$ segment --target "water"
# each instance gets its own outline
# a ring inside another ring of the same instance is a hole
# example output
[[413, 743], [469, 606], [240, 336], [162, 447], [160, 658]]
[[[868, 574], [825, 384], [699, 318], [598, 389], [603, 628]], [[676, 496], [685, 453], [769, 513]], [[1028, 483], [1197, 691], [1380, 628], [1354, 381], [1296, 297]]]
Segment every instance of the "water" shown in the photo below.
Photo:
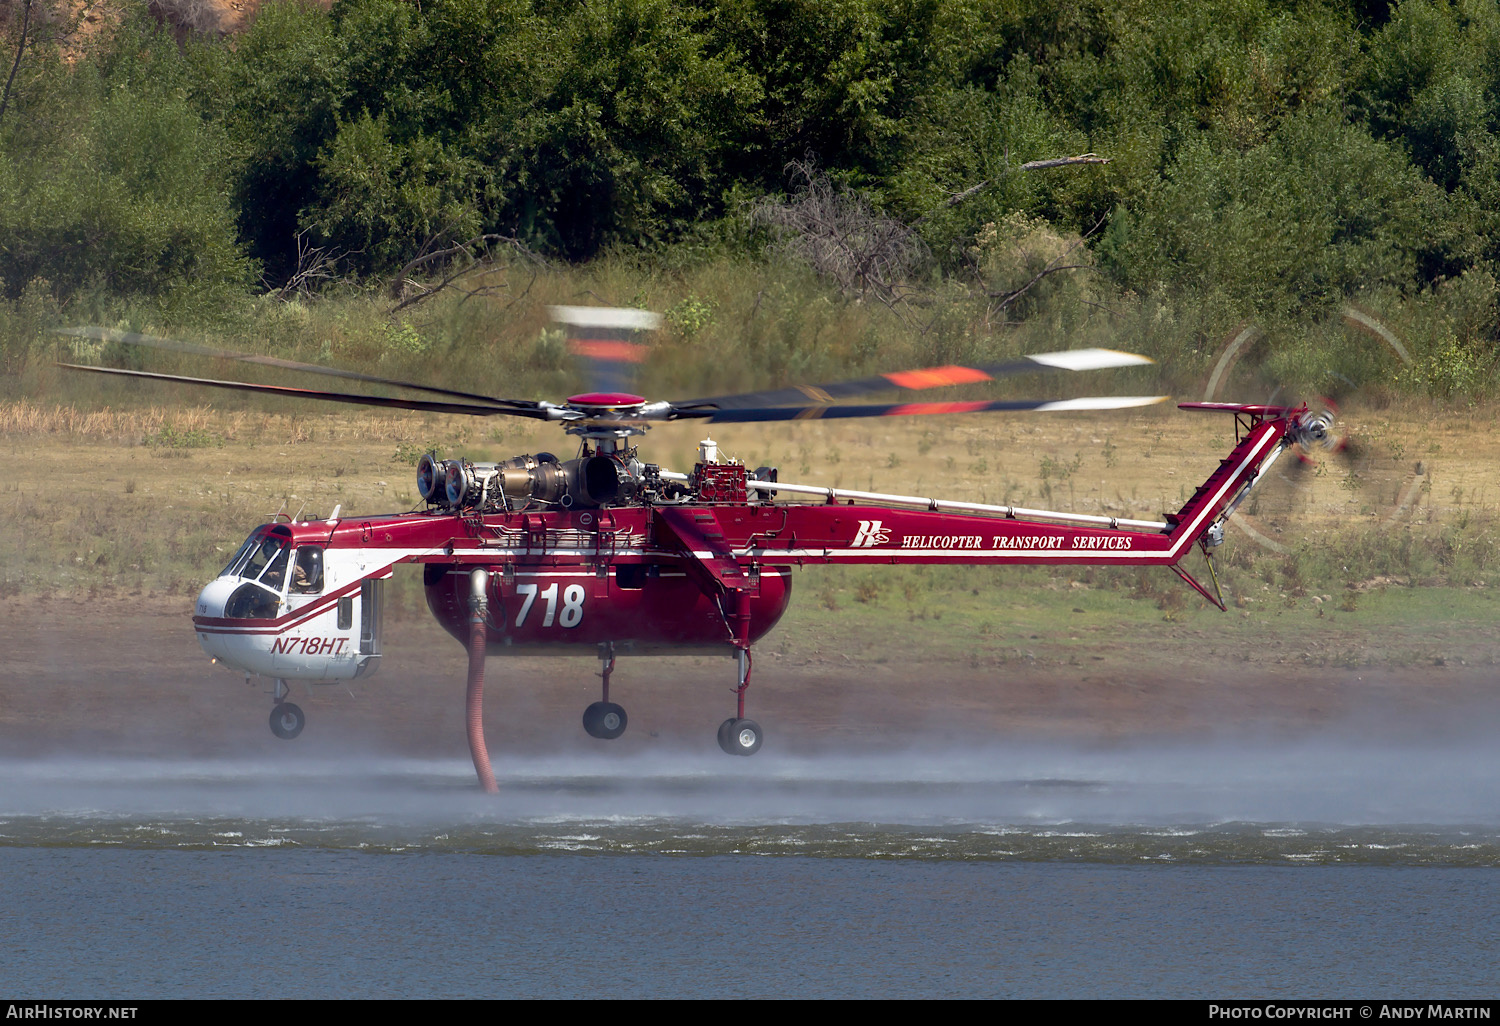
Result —
[[0, 994], [29, 997], [889, 996], [1492, 997], [1500, 939], [1500, 755], [1481, 742], [1410, 748], [1324, 739], [1320, 742], [1075, 750], [1057, 747], [927, 750], [803, 759], [768, 751], [746, 761], [705, 753], [594, 754], [496, 762], [502, 795], [478, 795], [464, 761], [293, 756], [282, 760], [0, 760]]

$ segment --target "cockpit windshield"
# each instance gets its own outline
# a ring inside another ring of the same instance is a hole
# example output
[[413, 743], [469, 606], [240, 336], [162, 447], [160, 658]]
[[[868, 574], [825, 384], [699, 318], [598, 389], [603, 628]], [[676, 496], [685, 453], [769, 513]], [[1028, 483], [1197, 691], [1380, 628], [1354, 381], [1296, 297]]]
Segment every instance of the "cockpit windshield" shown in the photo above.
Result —
[[233, 575], [236, 567], [240, 565], [250, 550], [255, 547], [259, 539], [257, 534], [252, 534], [239, 548], [224, 567], [219, 576], [221, 577]]
[[281, 592], [284, 587], [289, 554], [287, 545], [283, 540], [274, 555], [259, 576], [258, 582], [274, 591]]
[[224, 616], [231, 618], [275, 618], [284, 600], [287, 586], [287, 573], [291, 552], [291, 540], [286, 535], [270, 532], [263, 528], [249, 538], [226, 567], [223, 576], [241, 577], [245, 582], [236, 589], [226, 602]]
[[252, 580], [258, 580], [279, 592], [284, 580], [289, 548], [289, 539], [277, 535], [251, 536], [235, 555], [221, 576], [236, 576]]

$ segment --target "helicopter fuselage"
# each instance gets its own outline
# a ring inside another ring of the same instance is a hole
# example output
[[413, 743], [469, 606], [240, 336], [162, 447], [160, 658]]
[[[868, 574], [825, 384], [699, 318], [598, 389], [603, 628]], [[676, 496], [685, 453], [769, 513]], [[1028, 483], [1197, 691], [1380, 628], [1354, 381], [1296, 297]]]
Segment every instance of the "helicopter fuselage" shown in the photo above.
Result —
[[887, 372], [865, 378], [660, 402], [624, 390], [646, 351], [633, 334], [659, 326], [660, 315], [636, 309], [555, 307], [551, 314], [572, 332], [570, 348], [587, 366], [596, 389], [561, 401], [501, 397], [96, 327], [65, 330], [78, 337], [231, 360], [427, 394], [421, 398], [184, 376], [129, 368], [60, 364], [74, 371], [388, 409], [554, 423], [580, 441], [578, 456], [565, 462], [545, 452], [496, 463], [422, 456], [416, 485], [425, 507], [405, 514], [285, 522], [259, 526], [197, 601], [193, 623], [202, 646], [216, 661], [276, 679], [269, 727], [287, 741], [301, 734], [306, 715], [287, 699], [289, 680], [346, 680], [369, 675], [380, 664], [382, 588], [398, 563], [422, 563], [428, 605], [442, 626], [467, 649], [466, 724], [475, 770], [484, 789], [496, 789], [485, 746], [482, 701], [486, 657], [507, 652], [592, 652], [601, 660], [600, 699], [583, 710], [584, 732], [605, 741], [623, 736], [628, 715], [609, 695], [616, 654], [720, 651], [736, 659], [736, 713], [720, 725], [717, 742], [727, 754], [751, 755], [760, 749], [764, 732], [745, 712], [754, 644], [773, 628], [788, 607], [792, 569], [809, 564], [1164, 565], [1219, 609], [1226, 608], [1215, 576], [1212, 593], [1183, 569], [1182, 560], [1196, 546], [1208, 557], [1224, 537], [1224, 524], [1272, 462], [1288, 448], [1333, 448], [1332, 418], [1285, 406], [1188, 403], [1182, 407], [1234, 414], [1237, 445], [1179, 510], [1154, 521], [781, 483], [775, 470], [719, 460], [716, 443], [705, 437], [692, 473], [675, 473], [641, 460], [632, 441], [660, 423], [692, 421], [706, 425], [1013, 412], [1054, 413], [1133, 409], [1164, 402], [1166, 395], [855, 403], [851, 399], [889, 391], [918, 392], [1041, 372], [1075, 373], [1150, 364], [1144, 356], [1096, 348], [1029, 354], [1004, 362]]
[[381, 584], [400, 563], [422, 563], [428, 606], [444, 629], [464, 645], [470, 640], [473, 570], [484, 570], [486, 652], [577, 653], [606, 646], [621, 654], [723, 652], [746, 649], [772, 629], [789, 606], [792, 568], [810, 564], [1042, 564], [1167, 565], [1212, 601], [1218, 601], [1177, 565], [1197, 544], [1209, 547], [1215, 529], [1273, 456], [1295, 433], [1296, 419], [1247, 412], [1239, 445], [1178, 512], [1156, 523], [889, 496], [891, 500], [929, 503], [925, 510], [859, 503], [828, 488], [821, 502], [786, 502], [785, 492], [820, 490], [766, 482], [735, 463], [701, 462], [670, 495], [638, 494], [625, 506], [482, 510], [457, 506], [405, 514], [269, 524], [256, 529], [224, 572], [201, 593], [193, 620], [201, 645], [214, 658], [251, 672], [288, 679], [349, 679], [372, 673], [380, 658]]

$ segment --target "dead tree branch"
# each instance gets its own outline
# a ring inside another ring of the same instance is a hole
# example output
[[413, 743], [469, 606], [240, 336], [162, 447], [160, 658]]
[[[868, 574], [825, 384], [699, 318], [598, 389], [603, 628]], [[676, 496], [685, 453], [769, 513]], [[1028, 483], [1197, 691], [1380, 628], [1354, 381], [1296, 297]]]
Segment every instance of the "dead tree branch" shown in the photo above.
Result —
[[919, 291], [910, 282], [915, 271], [929, 258], [926, 246], [909, 226], [874, 211], [862, 198], [846, 190], [836, 188], [827, 176], [819, 174], [809, 163], [793, 162], [787, 168], [802, 187], [793, 199], [764, 198], [750, 208], [750, 220], [771, 230], [780, 251], [810, 265], [815, 272], [834, 281], [841, 291], [859, 299], [874, 298], [894, 311]]
[[[475, 297], [504, 291], [510, 287], [508, 280], [495, 284], [485, 283], [486, 278], [509, 270], [511, 265], [500, 261], [501, 254], [510, 253], [532, 268], [532, 280], [520, 294], [524, 296], [534, 282], [537, 268], [546, 262], [517, 239], [496, 234], [482, 234], [464, 242], [420, 253], [403, 267], [391, 284], [392, 295], [399, 300], [387, 313], [391, 315], [425, 300], [447, 289], [454, 289], [464, 294], [461, 303]], [[417, 269], [437, 265], [442, 268], [435, 280], [419, 281], [412, 275]], [[432, 236], [423, 245], [424, 250], [438, 242], [438, 236]]]
[[268, 294], [279, 300], [286, 301], [298, 296], [305, 298], [328, 283], [346, 281], [345, 277], [337, 273], [337, 264], [351, 254], [343, 251], [334, 252], [327, 248], [312, 246], [305, 231], [296, 233], [297, 262], [295, 271], [282, 286], [272, 289], [268, 288]]
[[1110, 158], [1102, 158], [1092, 152], [1070, 157], [1045, 159], [1027, 162], [1020, 165], [1020, 170], [1025, 171], [1036, 170], [1081, 164], [1106, 164], [1110, 162]]
[[[1108, 164], [1111, 158], [1104, 158], [1091, 153], [1076, 156], [1029, 161], [1018, 166], [1019, 171], [1028, 171], [1083, 164]], [[920, 224], [937, 211], [954, 206], [973, 196], [995, 182], [997, 179], [986, 179], [946, 198], [928, 213], [917, 219], [913, 224]]]
[[999, 298], [1004, 297], [997, 308], [1005, 309], [1022, 296], [1035, 285], [1049, 275], [1066, 270], [1088, 268], [1089, 264], [1052, 264], [1042, 269], [1025, 284], [1017, 289], [1004, 292], [986, 292], [992, 298]]
[[0, 119], [3, 119], [9, 103], [14, 82], [24, 54], [28, 40], [29, 22], [33, 4], [33, 0], [25, 0], [22, 22], [14, 60], [5, 87], [3, 97], [0, 97]]
[[997, 292], [986, 290], [988, 298], [1001, 300], [998, 304], [992, 304], [986, 314], [986, 323], [997, 313], [1003, 314], [1008, 308], [1041, 281], [1052, 274], [1067, 270], [1078, 269], [1088, 269], [1092, 265], [1086, 263], [1072, 264], [1064, 263], [1073, 253], [1098, 231], [1105, 221], [1102, 217], [1090, 229], [1075, 240], [1060, 254], [1048, 263], [1025, 283], [1016, 289]]

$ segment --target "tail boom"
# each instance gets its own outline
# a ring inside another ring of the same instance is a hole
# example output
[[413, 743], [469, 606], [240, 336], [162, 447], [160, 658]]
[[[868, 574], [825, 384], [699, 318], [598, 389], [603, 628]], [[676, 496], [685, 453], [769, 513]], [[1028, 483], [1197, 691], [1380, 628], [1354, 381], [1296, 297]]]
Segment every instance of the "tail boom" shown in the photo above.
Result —
[[[838, 505], [843, 493], [828, 491], [828, 503], [768, 507], [778, 513], [770, 528], [757, 530], [733, 549], [737, 559], [758, 562], [869, 564], [1095, 564], [1176, 566], [1196, 543], [1207, 542], [1211, 529], [1220, 524], [1284, 443], [1290, 421], [1283, 416], [1259, 417], [1219, 466], [1178, 511], [1161, 524], [1003, 507], [987, 507], [999, 515], [957, 511], [958, 504], [896, 496], [859, 495], [909, 503], [928, 503], [926, 510], [901, 509], [885, 505]], [[722, 524], [726, 538], [734, 536], [734, 525]]]

